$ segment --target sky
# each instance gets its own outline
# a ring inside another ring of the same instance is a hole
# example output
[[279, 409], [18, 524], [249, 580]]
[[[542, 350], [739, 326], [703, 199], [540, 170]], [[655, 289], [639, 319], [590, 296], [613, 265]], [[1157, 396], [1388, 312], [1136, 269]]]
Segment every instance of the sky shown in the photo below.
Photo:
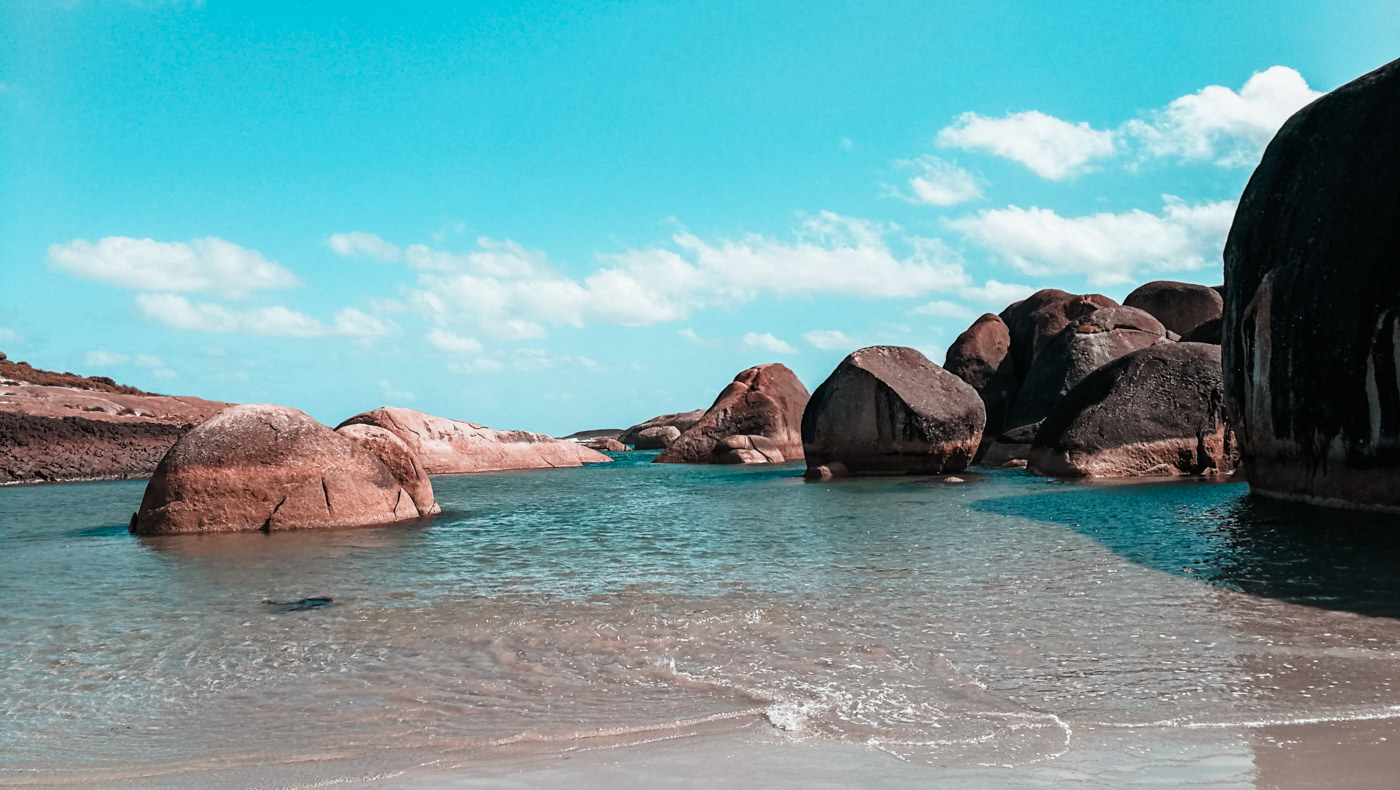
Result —
[[294, 406], [331, 425], [366, 409], [392, 404], [497, 427], [554, 433], [630, 425], [661, 413], [703, 408], [743, 368], [782, 361], [814, 390], [848, 352], [869, 344], [911, 345], [941, 364], [948, 345], [975, 319], [1045, 286], [1121, 298], [1150, 279], [1221, 283], [1221, 250], [1237, 200], [1266, 143], [1289, 115], [1318, 96], [1400, 56], [1400, 1], [1374, 2], [804, 2], [320, 3], [142, 0], [3, 0], [0, 24], [0, 350], [42, 368], [99, 375], [161, 393]]

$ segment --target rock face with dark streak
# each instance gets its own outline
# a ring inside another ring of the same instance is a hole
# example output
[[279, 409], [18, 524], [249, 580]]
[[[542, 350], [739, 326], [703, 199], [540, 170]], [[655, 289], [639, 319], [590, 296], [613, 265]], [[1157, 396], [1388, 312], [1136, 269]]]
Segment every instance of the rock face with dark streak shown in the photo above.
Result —
[[1212, 287], [1173, 281], [1153, 281], [1138, 287], [1124, 299], [1123, 306], [1136, 308], [1145, 311], [1160, 321], [1167, 330], [1184, 336], [1204, 323], [1222, 316], [1223, 300], [1220, 294]]
[[610, 458], [596, 451], [575, 443], [527, 431], [499, 431], [471, 423], [439, 417], [408, 409], [393, 407], [382, 407], [350, 418], [338, 427], [354, 424], [376, 425], [393, 433], [404, 441], [426, 473], [430, 475], [557, 467], [577, 467], [584, 463], [612, 462]]
[[1029, 469], [1043, 474], [1065, 477], [1123, 477], [1233, 472], [1238, 454], [1224, 409], [1223, 376], [1218, 345], [1167, 342], [1146, 347], [1109, 362], [1091, 373], [1062, 398], [1040, 428], [1029, 455]]
[[419, 463], [412, 450], [396, 435], [381, 427], [354, 423], [337, 429], [337, 433], [347, 437], [369, 450], [382, 461], [413, 500], [420, 514], [427, 515], [439, 513], [441, 509], [435, 499], [430, 479]]
[[1156, 319], [1141, 310], [1125, 307], [1111, 307], [1096, 310], [1067, 325], [1039, 354], [1021, 386], [1002, 433], [987, 451], [986, 463], [995, 465], [1026, 458], [1040, 422], [1046, 418], [1065, 394], [1097, 368], [1130, 352], [1164, 341], [1166, 330]]
[[701, 419], [666, 448], [655, 460], [664, 463], [711, 463], [714, 447], [724, 438], [737, 435], [754, 435], [766, 437], [776, 443], [778, 452], [788, 461], [802, 458], [801, 417], [811, 395], [791, 370], [778, 362], [750, 368], [740, 373], [720, 394]]
[[624, 444], [632, 445], [636, 449], [663, 449], [670, 440], [660, 444], [653, 437], [661, 435], [653, 432], [646, 438], [641, 437], [642, 432], [657, 428], [673, 427], [677, 436], [693, 427], [705, 414], [704, 408], [688, 412], [659, 415], [625, 430], [616, 438]]
[[824, 469], [833, 476], [838, 468], [849, 474], [938, 474], [963, 470], [974, 458], [986, 420], [983, 402], [971, 385], [931, 362], [915, 349], [892, 346], [876, 346], [858, 350], [847, 356], [813, 395], [802, 421], [802, 433], [809, 477], [822, 478]]
[[132, 518], [131, 531], [141, 535], [332, 528], [384, 524], [420, 516], [412, 498], [382, 461], [359, 443], [320, 424], [307, 415], [291, 408], [262, 404], [229, 407], [185, 434], [162, 460], [148, 484], [138, 512]]
[[1222, 332], [1227, 402], [1240, 442], [1243, 465], [1255, 493], [1318, 504], [1400, 513], [1400, 277], [1400, 147], [1395, 141], [1400, 125], [1400, 61], [1395, 61], [1326, 95], [1294, 115], [1272, 140], [1241, 198], [1225, 249], [1225, 303]]
[[971, 385], [982, 399], [986, 412], [986, 425], [983, 436], [994, 436], [1000, 432], [1019, 388], [1014, 362], [1010, 355], [1011, 341], [1009, 330], [1004, 321], [998, 316], [989, 313], [983, 315], [958, 337], [950, 347], [945, 358], [944, 369]]
[[1006, 308], [1000, 315], [1008, 328], [1011, 344], [1011, 353], [1018, 382], [1026, 376], [1036, 356], [1068, 325], [1098, 309], [1119, 306], [1115, 301], [1099, 294], [1074, 295], [1057, 289], [1044, 289]]

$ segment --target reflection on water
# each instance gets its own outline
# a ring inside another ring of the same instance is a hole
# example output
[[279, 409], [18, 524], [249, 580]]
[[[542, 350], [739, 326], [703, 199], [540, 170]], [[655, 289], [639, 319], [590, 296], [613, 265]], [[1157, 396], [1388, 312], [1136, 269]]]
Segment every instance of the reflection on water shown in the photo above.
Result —
[[0, 701], [0, 784], [38, 780], [109, 785], [163, 775], [172, 784], [244, 784], [228, 772], [264, 764], [268, 784], [328, 781], [356, 760], [387, 770], [466, 765], [720, 731], [862, 745], [972, 784], [987, 784], [991, 765], [1052, 772], [1050, 779], [1105, 786], [1143, 775], [1251, 784], [1262, 744], [1250, 734], [1304, 722], [1387, 721], [1397, 715], [1390, 692], [1400, 673], [1400, 623], [1396, 611], [1396, 586], [1383, 567], [1392, 538], [1377, 525], [1248, 500], [1241, 484], [1070, 486], [1007, 471], [962, 484], [903, 478], [804, 483], [796, 466], [703, 468], [654, 464], [641, 452], [608, 467], [436, 478], [443, 515], [407, 525], [329, 532], [135, 538], [123, 527], [142, 487], [126, 484], [0, 490]]

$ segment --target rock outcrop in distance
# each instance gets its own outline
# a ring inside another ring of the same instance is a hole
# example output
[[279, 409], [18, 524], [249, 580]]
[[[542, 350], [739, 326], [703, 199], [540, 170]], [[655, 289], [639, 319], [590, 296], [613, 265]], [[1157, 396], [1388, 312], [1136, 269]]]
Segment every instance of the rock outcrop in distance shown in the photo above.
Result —
[[1149, 346], [1115, 359], [1090, 373], [1058, 402], [1037, 433], [1029, 456], [1029, 469], [1043, 474], [1065, 477], [1125, 477], [1233, 472], [1237, 459], [1237, 451], [1224, 409], [1223, 378], [1219, 346], [1199, 343], [1167, 342]]
[[777, 450], [786, 461], [802, 459], [801, 417], [810, 397], [806, 388], [786, 366], [772, 362], [744, 370], [724, 389], [698, 422], [671, 443], [655, 460], [664, 463], [712, 463], [714, 450], [721, 440], [731, 436], [747, 435], [764, 437], [774, 442]]
[[915, 349], [892, 346], [875, 346], [855, 351], [846, 357], [814, 393], [802, 418], [802, 435], [809, 478], [824, 479], [852, 474], [939, 474], [963, 470], [972, 460], [979, 444], [986, 418], [983, 403], [974, 387], [930, 361]]
[[[339, 528], [385, 524], [419, 517], [422, 513], [413, 496], [380, 457], [354, 438], [333, 431], [296, 409], [265, 404], [249, 404], [227, 408], [184, 434], [163, 458], [147, 486], [142, 502], [130, 525], [131, 532], [142, 535]], [[431, 501], [431, 486], [427, 486], [427, 499]]]
[[573, 442], [525, 431], [498, 431], [472, 423], [439, 417], [408, 409], [395, 407], [383, 407], [351, 417], [343, 422], [339, 428], [355, 424], [374, 425], [393, 433], [405, 443], [427, 474], [434, 475], [558, 467], [576, 467], [586, 463], [604, 463], [612, 461], [608, 456]]
[[624, 452], [629, 451], [633, 449], [613, 438], [607, 437], [601, 437], [582, 443], [586, 448], [601, 452]]
[[26, 363], [0, 358], [0, 484], [144, 479], [150, 477], [163, 456], [186, 431], [229, 405], [201, 399], [150, 394], [135, 388], [119, 385], [106, 377], [85, 377], [36, 369]]
[[688, 412], [660, 415], [626, 429], [616, 439], [622, 443], [632, 446], [638, 450], [663, 449], [682, 434], [701, 420], [707, 410], [699, 409]]
[[1299, 111], [1277, 133], [1243, 192], [1225, 248], [1225, 298], [1222, 332], [1226, 400], [1239, 441], [1243, 467], [1254, 492], [1278, 498], [1400, 514], [1400, 277], [1400, 146], [1395, 145], [1395, 130], [1400, 127], [1400, 61], [1396, 61], [1335, 90]]

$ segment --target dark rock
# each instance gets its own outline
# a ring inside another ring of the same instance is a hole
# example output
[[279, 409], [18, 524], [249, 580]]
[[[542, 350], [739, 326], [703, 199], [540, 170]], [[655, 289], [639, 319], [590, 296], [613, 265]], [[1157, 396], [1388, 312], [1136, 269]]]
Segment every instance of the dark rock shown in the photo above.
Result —
[[802, 458], [801, 416], [810, 396], [806, 388], [785, 365], [774, 363], [754, 367], [741, 372], [720, 394], [712, 406], [697, 423], [668, 446], [655, 460], [664, 463], [710, 463], [715, 446], [725, 437], [737, 435], [757, 435], [773, 440], [784, 459], [795, 460]]
[[1197, 342], [1221, 345], [1221, 337], [1222, 319], [1218, 317], [1201, 324], [1179, 339], [1183, 342]]
[[676, 437], [688, 430], [701, 420], [706, 410], [700, 409], [688, 412], [659, 415], [627, 429], [618, 437], [618, 441], [632, 446], [636, 449], [663, 449], [665, 445], [650, 446], [646, 447], [638, 446], [638, 442], [641, 432], [652, 428], [669, 426], [676, 428]]
[[984, 436], [994, 436], [1001, 431], [1005, 420], [1019, 388], [1014, 362], [1010, 355], [1011, 341], [1009, 330], [1002, 318], [989, 313], [982, 316], [958, 337], [950, 347], [945, 358], [944, 369], [971, 385], [982, 399], [986, 412], [986, 425]]
[[875, 345], [849, 354], [813, 395], [802, 420], [802, 434], [810, 478], [825, 479], [822, 466], [833, 476], [839, 464], [852, 474], [938, 474], [963, 470], [976, 453], [985, 422], [985, 409], [973, 386], [934, 364], [913, 348]]
[[1097, 294], [1075, 295], [1056, 289], [1044, 289], [1004, 309], [1000, 316], [1008, 328], [1017, 381], [1025, 378], [1037, 354], [1067, 326], [1078, 319], [1100, 308], [1119, 306], [1113, 299]]
[[682, 432], [676, 425], [657, 425], [640, 430], [635, 434], [634, 447], [638, 450], [664, 449], [681, 436]]
[[1224, 409], [1223, 380], [1219, 347], [1199, 342], [1160, 343], [1129, 353], [1093, 371], [1059, 401], [1036, 435], [1029, 459], [1029, 468], [1039, 473], [1065, 477], [1123, 477], [1233, 472], [1237, 459], [1237, 451]]
[[1400, 128], [1400, 61], [1395, 61], [1330, 93], [1296, 113], [1272, 140], [1241, 198], [1225, 249], [1225, 306], [1222, 332], [1227, 402], [1240, 443], [1243, 464], [1254, 493], [1319, 504], [1400, 513], [1400, 277], [1400, 146], [1395, 145], [1395, 130]]
[[1222, 315], [1223, 303], [1222, 295], [1210, 287], [1174, 281], [1153, 281], [1138, 287], [1124, 299], [1123, 306], [1143, 310], [1159, 320], [1166, 329], [1183, 337], [1202, 324], [1213, 319], [1218, 319]]
[[1006, 421], [1006, 427], [987, 451], [982, 463], [995, 466], [1016, 458], [1025, 458], [1039, 425], [1067, 392], [1092, 372], [1108, 362], [1131, 352], [1163, 341], [1167, 332], [1156, 319], [1141, 310], [1127, 307], [1112, 307], [1095, 310], [1065, 327], [1039, 354], [1021, 386], [1014, 405]]
[[310, 597], [292, 601], [264, 600], [265, 604], [273, 607], [273, 611], [279, 613], [287, 613], [322, 608], [333, 605], [333, 597]]
[[151, 479], [131, 525], [132, 532], [144, 535], [349, 527], [388, 523], [420, 516], [412, 498], [380, 459], [355, 441], [320, 424], [299, 410], [265, 404], [251, 404], [227, 408], [182, 436], [162, 460]]
[[766, 436], [746, 435], [731, 435], [719, 441], [712, 452], [711, 462], [718, 464], [751, 464], [782, 463], [786, 460], [776, 442]]

